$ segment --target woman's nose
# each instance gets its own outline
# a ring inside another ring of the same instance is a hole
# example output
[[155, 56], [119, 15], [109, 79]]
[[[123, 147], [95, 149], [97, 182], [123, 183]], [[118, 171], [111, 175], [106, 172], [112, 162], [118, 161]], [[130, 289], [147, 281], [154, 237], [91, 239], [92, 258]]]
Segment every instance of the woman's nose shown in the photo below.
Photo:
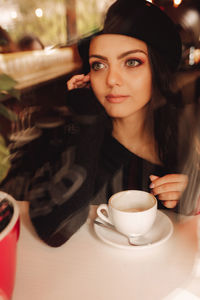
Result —
[[118, 85], [119, 87], [122, 83], [122, 77], [119, 71], [120, 70], [118, 70], [115, 68], [111, 68], [108, 70], [107, 77], [107, 83], [109, 86], [113, 86]]

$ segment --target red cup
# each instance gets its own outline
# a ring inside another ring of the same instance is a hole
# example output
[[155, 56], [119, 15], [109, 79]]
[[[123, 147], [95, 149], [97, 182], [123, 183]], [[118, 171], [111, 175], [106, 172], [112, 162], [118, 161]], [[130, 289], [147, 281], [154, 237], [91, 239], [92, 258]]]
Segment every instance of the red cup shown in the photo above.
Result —
[[6, 198], [12, 203], [13, 207], [13, 213], [12, 217], [10, 221], [6, 227], [0, 234], [0, 299], [11, 299], [15, 281], [16, 265], [17, 243], [19, 236], [20, 227], [19, 214], [19, 210], [18, 205], [16, 201], [13, 197], [6, 193], [0, 191], [0, 200]]

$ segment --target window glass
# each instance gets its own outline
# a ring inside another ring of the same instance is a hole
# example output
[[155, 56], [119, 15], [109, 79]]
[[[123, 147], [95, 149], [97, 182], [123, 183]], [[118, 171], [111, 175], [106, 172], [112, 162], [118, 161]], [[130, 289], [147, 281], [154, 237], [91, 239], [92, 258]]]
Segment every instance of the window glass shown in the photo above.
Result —
[[[1, 15], [0, 26], [7, 30], [12, 39], [16, 42], [25, 35], [32, 34], [38, 37], [45, 46], [54, 45], [64, 45], [72, 39], [76, 39], [81, 36], [90, 32], [98, 28], [102, 22], [103, 14], [107, 6], [115, 0], [41, 0], [30, 0], [26, 1], [22, 0], [0, 0], [0, 7]], [[70, 30], [73, 34], [70, 36], [69, 31], [70, 26]], [[68, 22], [74, 23], [70, 25], [69, 27]], [[67, 21], [68, 16], [70, 16], [69, 21]]]
[[77, 0], [77, 29], [78, 35], [84, 35], [99, 28], [101, 26], [104, 16], [104, 14], [107, 8], [114, 0], [100, 0], [102, 1], [94, 0]]
[[14, 0], [10, 1], [4, 0], [0, 0], [0, 6], [1, 16], [0, 24], [3, 28], [7, 30], [14, 41], [17, 41], [25, 35], [28, 34], [33, 34], [39, 38], [43, 43], [45, 45], [49, 45], [62, 43], [66, 43], [66, 0], [30, 0], [26, 1], [22, 0]]

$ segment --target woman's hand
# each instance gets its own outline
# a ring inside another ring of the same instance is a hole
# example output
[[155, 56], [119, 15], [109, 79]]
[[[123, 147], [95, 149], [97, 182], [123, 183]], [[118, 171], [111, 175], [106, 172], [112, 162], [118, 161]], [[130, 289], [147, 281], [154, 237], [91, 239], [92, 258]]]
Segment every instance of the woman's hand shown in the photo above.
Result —
[[86, 75], [82, 74], [78, 74], [80, 75], [75, 75], [67, 82], [67, 86], [68, 90], [70, 90], [78, 88], [82, 88], [87, 87], [90, 81], [90, 75], [88, 74]]
[[150, 180], [152, 181], [150, 185], [153, 194], [157, 196], [158, 199], [162, 201], [164, 206], [168, 208], [174, 208], [177, 204], [183, 192], [187, 186], [188, 180], [188, 176], [183, 174], [167, 174], [166, 176], [160, 177], [154, 175], [150, 175]]

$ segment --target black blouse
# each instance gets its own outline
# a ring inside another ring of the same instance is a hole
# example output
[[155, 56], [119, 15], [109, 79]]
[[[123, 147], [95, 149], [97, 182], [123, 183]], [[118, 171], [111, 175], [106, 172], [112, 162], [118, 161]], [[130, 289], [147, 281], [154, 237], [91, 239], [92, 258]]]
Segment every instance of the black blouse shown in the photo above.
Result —
[[131, 152], [121, 144], [113, 137], [107, 133], [106, 133], [100, 150], [98, 167], [96, 177], [95, 184], [94, 199], [92, 199], [92, 203], [97, 204], [102, 203], [106, 203], [112, 194], [124, 190], [136, 189], [145, 191], [150, 192], [149, 186], [151, 182], [149, 178], [150, 175], [163, 176], [167, 173], [168, 169], [158, 165], [154, 164], [138, 156]]

